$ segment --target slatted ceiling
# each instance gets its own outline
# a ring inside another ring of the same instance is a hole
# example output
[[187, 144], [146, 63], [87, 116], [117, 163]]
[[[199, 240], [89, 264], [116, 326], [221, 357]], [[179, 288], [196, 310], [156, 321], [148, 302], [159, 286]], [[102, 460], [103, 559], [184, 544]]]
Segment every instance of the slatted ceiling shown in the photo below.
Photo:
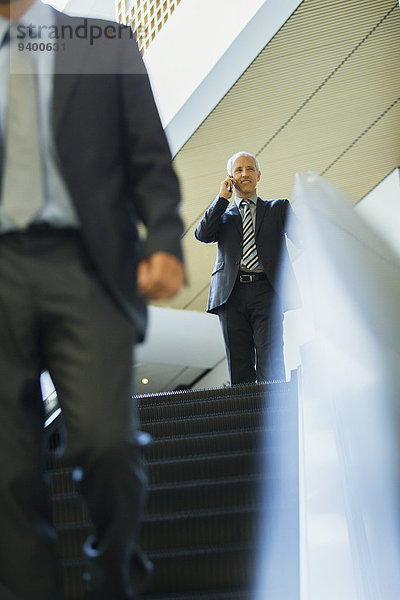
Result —
[[[207, 283], [197, 294], [195, 297], [191, 298], [185, 308], [192, 310], [205, 311], [207, 306], [208, 296], [208, 289], [209, 287]], [[217, 321], [216, 324], [217, 327]]]
[[[337, 31], [341, 32], [343, 38], [352, 35], [353, 31], [361, 31], [365, 28], [372, 29], [376, 24], [396, 3], [389, 0], [355, 0], [314, 0], [310, 2], [306, 0], [297, 9], [294, 16], [302, 19], [303, 29], [298, 29], [297, 24], [292, 18], [285, 23], [285, 31], [298, 37], [307, 34], [308, 39], [312, 35], [316, 40], [323, 39], [332, 39], [331, 34]], [[314, 29], [317, 22], [318, 32]], [[283, 38], [278, 38], [277, 43]]]
[[[326, 176], [330, 181], [335, 182], [342, 180], [346, 182], [345, 188], [352, 198], [357, 198], [358, 193], [362, 198], [393, 170], [393, 156], [398, 153], [400, 125], [400, 101], [395, 108], [372, 128], [346, 154], [346, 158], [340, 161], [329, 170]], [[357, 172], [354, 166], [363, 163], [369, 165], [369, 168], [364, 168]], [[400, 156], [396, 164], [400, 165]], [[382, 139], [386, 141], [382, 146]]]
[[[310, 127], [314, 128], [317, 134], [322, 127], [329, 128], [331, 134], [337, 134], [336, 128], [332, 132], [332, 119], [337, 126], [337, 116], [346, 102], [350, 104], [348, 108], [353, 110], [353, 118], [365, 119], [364, 114], [354, 109], [354, 103], [359, 104], [358, 90], [348, 86], [348, 82], [354, 82], [354, 77], [357, 73], [358, 69], [356, 64], [355, 73], [351, 70], [346, 82], [346, 73], [342, 76], [337, 76], [327, 84], [320, 91], [300, 112], [296, 117], [296, 121], [304, 119], [307, 109], [312, 112], [308, 117], [308, 122], [301, 123], [303, 127], [294, 127], [286, 128], [270, 142], [275, 143], [273, 155], [273, 160], [276, 156], [275, 146], [285, 155], [292, 152], [292, 148], [285, 139], [282, 144], [282, 136], [288, 132], [292, 132], [292, 138], [301, 140], [310, 138]], [[265, 136], [270, 134], [271, 123], [280, 111], [272, 108], [265, 127], [258, 127], [258, 133], [251, 125], [246, 127], [246, 134], [241, 135], [239, 130], [237, 134], [237, 139], [252, 138], [255, 148], [264, 142]], [[364, 88], [362, 98], [365, 105], [364, 109], [374, 115], [376, 110], [375, 105], [369, 100], [370, 94], [371, 82], [368, 74], [361, 82]], [[348, 115], [345, 115], [344, 130], [348, 131]], [[324, 134], [321, 142], [326, 142], [332, 135], [327, 138]], [[231, 132], [238, 126], [234, 123], [231, 128]], [[224, 124], [221, 130], [221, 136], [224, 128], [229, 126]], [[313, 116], [319, 110], [318, 119]], [[379, 90], [383, 90], [385, 86], [381, 85]], [[204, 136], [210, 133], [205, 131]], [[351, 91], [352, 96], [347, 97]], [[327, 120], [327, 113], [330, 118]], [[201, 132], [195, 135], [200, 136]], [[327, 86], [332, 86], [329, 90]], [[379, 111], [382, 106], [378, 106]], [[238, 125], [243, 128], [243, 124]], [[279, 109], [283, 108], [280, 104]]]
[[190, 285], [170, 306], [205, 311], [208, 285], [215, 258], [216, 246], [198, 243], [194, 237], [194, 228], [216, 194], [225, 172], [227, 158], [239, 149], [246, 149], [256, 154], [260, 160], [262, 175], [258, 190], [263, 198], [284, 197], [291, 198], [295, 172], [310, 169], [324, 175], [358, 201], [400, 163], [400, 102], [394, 104], [400, 96], [400, 11], [397, 0], [305, 0], [229, 91], [176, 156], [175, 165], [182, 183], [184, 220], [186, 225], [186, 233], [184, 238]]
[[[249, 99], [252, 93], [261, 94], [260, 83], [265, 82], [279, 93], [279, 102], [286, 98], [294, 100], [297, 108], [302, 86], [307, 87], [314, 78], [318, 85], [321, 81], [321, 75], [328, 75], [332, 68], [336, 67], [339, 59], [341, 59], [349, 53], [359, 41], [359, 36], [354, 33], [351, 40], [342, 39], [332, 44], [333, 28], [329, 26], [325, 34], [327, 41], [323, 43], [324, 35], [321, 36], [321, 22], [318, 28], [313, 30], [302, 23], [299, 35], [296, 18], [293, 22], [293, 36], [284, 33], [293, 19], [290, 19], [283, 29], [270, 43], [241, 78], [213, 113], [224, 112], [228, 121], [231, 113], [226, 110], [226, 101], [230, 96], [235, 102], [238, 95], [240, 96], [245, 89], [248, 93], [247, 98]], [[308, 78], [294, 78], [292, 74], [297, 72], [300, 68], [303, 73], [308, 73]], [[297, 97], [293, 98], [291, 87], [297, 88]], [[261, 111], [264, 104], [256, 99], [256, 103]], [[242, 105], [238, 104], [235, 109], [240, 113]], [[369, 30], [364, 24], [362, 35]], [[324, 8], [321, 2], [321, 14]], [[323, 73], [317, 71], [322, 67]], [[336, 9], [338, 3], [333, 3]], [[234, 110], [235, 106], [228, 106]], [[311, 90], [316, 86], [312, 85]]]
[[[389, 105], [388, 109], [384, 109], [375, 119], [365, 123], [365, 127], [360, 130], [356, 138], [342, 149], [328, 166], [321, 174], [330, 178], [335, 183], [342, 186], [356, 202], [366, 194], [381, 180], [396, 167], [396, 163], [400, 165], [399, 148], [398, 150], [400, 117], [398, 107], [399, 101], [394, 105]], [[366, 178], [373, 183], [369, 188], [365, 184]]]
[[[329, 70], [325, 69], [323, 73], [316, 73], [317, 64], [314, 57], [314, 61], [311, 56], [303, 68], [296, 60], [289, 70], [289, 80], [282, 83], [285, 85], [281, 85], [281, 76], [279, 73], [280, 65], [275, 75], [275, 80], [278, 81], [277, 87], [280, 91], [279, 98], [279, 111], [276, 106], [277, 97], [273, 96], [274, 100], [272, 106], [268, 102], [269, 91], [265, 95], [268, 97], [261, 97], [254, 98], [254, 95], [247, 93], [246, 98], [247, 105], [251, 107], [248, 112], [257, 117], [257, 109], [261, 111], [259, 116], [265, 118], [265, 112], [266, 108], [272, 108], [268, 112], [268, 119], [267, 128], [257, 125], [261, 137], [271, 128], [273, 132], [277, 129], [271, 125], [275, 119], [282, 126], [282, 113], [286, 107], [283, 103], [285, 99], [290, 100], [292, 109], [287, 115], [291, 115], [299, 106], [299, 99], [307, 98], [307, 95], [301, 93], [302, 91], [301, 86], [307, 85], [307, 80], [304, 76], [304, 72], [311, 69], [310, 75], [315, 79], [306, 91], [311, 94], [315, 89], [324, 79], [338, 64], [338, 58], [342, 60], [343, 52], [339, 57], [334, 56], [334, 61], [329, 66]], [[197, 150], [199, 143], [197, 138], [202, 137], [208, 140], [209, 144], [203, 144], [209, 152], [210, 144], [210, 138], [207, 129], [207, 121], [211, 122], [214, 138], [223, 133], [230, 124], [231, 131], [239, 126], [239, 133], [243, 133], [246, 137], [246, 131], [243, 132], [243, 125], [240, 130], [240, 122], [236, 125], [235, 112], [236, 109], [239, 121], [243, 119], [239, 119], [240, 115], [243, 118], [243, 106], [234, 96], [237, 90], [240, 95], [247, 91], [248, 93], [248, 86], [247, 82], [248, 74], [253, 72], [254, 68], [253, 64], [247, 72], [228, 94], [225, 98], [210, 116], [200, 129], [194, 136]], [[262, 86], [263, 80], [257, 77], [259, 91], [259, 95], [263, 94]], [[357, 45], [357, 40], [353, 40], [350, 48], [346, 48], [346, 54]], [[319, 57], [326, 62], [327, 59], [326, 52]], [[302, 74], [294, 78], [293, 73]], [[232, 95], [232, 106], [228, 101]], [[253, 136], [254, 131], [250, 129], [251, 133], [249, 137]], [[261, 72], [268, 70], [263, 66]], [[255, 147], [259, 144], [253, 143]], [[255, 123], [259, 120], [254, 119]], [[260, 141], [264, 142], [265, 138]], [[256, 60], [254, 64], [258, 64]]]

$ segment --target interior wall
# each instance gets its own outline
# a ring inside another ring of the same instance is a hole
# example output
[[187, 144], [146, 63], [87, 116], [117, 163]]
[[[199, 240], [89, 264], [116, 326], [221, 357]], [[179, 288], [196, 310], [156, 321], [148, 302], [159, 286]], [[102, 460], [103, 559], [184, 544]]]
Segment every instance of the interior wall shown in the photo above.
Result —
[[389, 243], [399, 256], [400, 254], [400, 168], [396, 168], [368, 194], [356, 205], [355, 210]]

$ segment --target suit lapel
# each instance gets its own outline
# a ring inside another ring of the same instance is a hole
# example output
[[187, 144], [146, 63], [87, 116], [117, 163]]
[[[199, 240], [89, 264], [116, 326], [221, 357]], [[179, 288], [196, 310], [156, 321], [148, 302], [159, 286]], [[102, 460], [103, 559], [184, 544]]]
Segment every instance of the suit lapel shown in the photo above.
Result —
[[[71, 41], [67, 38], [65, 41], [65, 49], [56, 53], [56, 57], [54, 71], [54, 82], [52, 112], [52, 121], [54, 133], [56, 137], [65, 110], [68, 104], [71, 93], [81, 72], [85, 57], [84, 52], [85, 44], [75, 39]], [[79, 25], [79, 21], [55, 10], [56, 14], [56, 25], [61, 33], [63, 26], [69, 26], [75, 28]]]
[[235, 201], [231, 206], [226, 212], [227, 213], [231, 215], [234, 222], [241, 236], [242, 234], [242, 219], [238, 208]]
[[257, 198], [256, 213], [256, 220], [255, 235], [256, 237], [260, 229], [265, 213], [267, 205], [267, 203], [259, 198], [258, 196]]
[[64, 75], [65, 76], [56, 75], [54, 79], [53, 104], [53, 130], [55, 134], [55, 138], [60, 125], [64, 111], [68, 103], [68, 98], [74, 85], [73, 76], [69, 75], [70, 76]]
[[4, 145], [3, 141], [0, 136], [0, 186], [1, 184], [3, 173], [3, 168], [5, 155], [4, 154]]

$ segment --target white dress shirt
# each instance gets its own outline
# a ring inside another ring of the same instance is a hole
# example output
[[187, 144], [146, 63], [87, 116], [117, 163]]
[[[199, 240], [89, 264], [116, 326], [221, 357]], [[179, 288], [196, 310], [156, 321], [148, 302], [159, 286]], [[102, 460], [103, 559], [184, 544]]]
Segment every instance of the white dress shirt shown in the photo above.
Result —
[[[47, 5], [37, 0], [13, 27], [17, 27], [19, 43], [26, 45], [31, 42], [33, 48], [38, 44], [42, 44], [38, 50], [30, 50], [37, 75], [39, 139], [43, 173], [44, 193], [44, 203], [43, 208], [35, 219], [35, 224], [44, 222], [56, 227], [79, 227], [79, 221], [69, 193], [60, 172], [51, 123], [54, 71], [56, 53], [63, 50], [59, 45], [58, 51], [53, 40], [49, 40], [47, 28], [55, 24], [55, 15], [53, 10]], [[10, 25], [10, 20], [0, 17], [0, 80], [2, 84], [0, 91], [0, 125], [1, 143], [4, 144], [7, 119], [7, 106], [8, 80], [10, 59], [8, 43], [2, 43]], [[16, 229], [15, 224], [2, 210], [0, 201], [0, 234]], [[41, 38], [30, 36], [30, 25], [34, 34], [38, 32], [41, 24]], [[49, 41], [52, 48], [43, 50], [43, 43], [46, 47]]]

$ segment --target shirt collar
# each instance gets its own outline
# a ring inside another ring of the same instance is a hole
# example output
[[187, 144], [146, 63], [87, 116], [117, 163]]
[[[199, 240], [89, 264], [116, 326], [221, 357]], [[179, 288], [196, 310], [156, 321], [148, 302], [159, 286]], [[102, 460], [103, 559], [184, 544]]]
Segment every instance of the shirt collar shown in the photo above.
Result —
[[2, 48], [3, 42], [10, 25], [9, 20], [1, 16], [0, 17], [0, 49]]
[[[15, 26], [22, 26], [22, 30], [26, 35], [27, 39], [29, 36], [28, 28], [32, 26], [36, 28], [41, 25], [45, 25], [49, 26], [54, 24], [54, 18], [52, 10], [49, 5], [43, 3], [39, 0], [36, 0], [22, 16]], [[1, 49], [4, 38], [10, 26], [10, 22], [7, 18], [0, 16], [0, 49]], [[25, 27], [27, 31], [23, 31]]]
[[[245, 200], [252, 203], [255, 205], [257, 204], [257, 199], [258, 197], [256, 193], [249, 198]], [[240, 207], [240, 203], [242, 202], [243, 198], [242, 198], [235, 196], [235, 202], [238, 208]]]
[[36, 0], [28, 10], [24, 14], [18, 23], [27, 29], [26, 33], [28, 38], [28, 28], [32, 27], [33, 31], [33, 37], [39, 34], [39, 26], [45, 26], [41, 32], [42, 37], [46, 37], [47, 27], [55, 23], [52, 10], [50, 6], [41, 2], [40, 0]]
[[21, 16], [20, 22], [26, 26], [33, 25], [47, 24], [48, 20], [48, 15], [51, 14], [51, 9], [49, 5], [43, 3], [39, 0], [36, 0], [25, 13]]

